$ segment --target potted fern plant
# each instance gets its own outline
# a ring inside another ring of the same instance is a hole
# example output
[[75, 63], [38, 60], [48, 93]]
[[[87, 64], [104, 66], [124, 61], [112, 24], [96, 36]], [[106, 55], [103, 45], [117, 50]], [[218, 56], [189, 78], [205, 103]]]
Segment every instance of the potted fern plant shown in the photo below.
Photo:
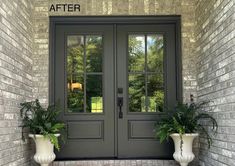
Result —
[[206, 120], [212, 124], [212, 128], [213, 132], [216, 132], [218, 126], [216, 120], [209, 114], [203, 109], [210, 102], [200, 102], [198, 103], [194, 103], [188, 104], [178, 103], [173, 111], [168, 111], [165, 118], [164, 118], [159, 122], [157, 123], [155, 131], [156, 131], [156, 135], [160, 140], [162, 142], [169, 139], [170, 136], [173, 139], [175, 147], [175, 151], [173, 155], [174, 159], [179, 162], [181, 166], [187, 166], [189, 162], [191, 162], [195, 157], [192, 151], [192, 144], [194, 139], [200, 134], [204, 134], [206, 136], [208, 143], [209, 148], [212, 142], [212, 139], [205, 127], [199, 122], [202, 120]]
[[38, 99], [34, 100], [36, 101], [26, 102], [20, 104], [21, 108], [20, 110], [22, 119], [22, 127], [25, 128], [25, 127], [29, 128], [29, 133], [30, 131], [29, 137], [33, 138], [35, 142], [36, 146], [36, 154], [34, 155], [34, 159], [36, 162], [41, 164], [41, 166], [47, 166], [55, 159], [54, 148], [55, 147], [58, 151], [59, 149], [58, 137], [60, 136], [60, 131], [65, 127], [64, 123], [58, 122], [57, 117], [60, 111], [60, 109], [58, 105], [51, 105], [46, 108], [43, 108], [40, 103]]

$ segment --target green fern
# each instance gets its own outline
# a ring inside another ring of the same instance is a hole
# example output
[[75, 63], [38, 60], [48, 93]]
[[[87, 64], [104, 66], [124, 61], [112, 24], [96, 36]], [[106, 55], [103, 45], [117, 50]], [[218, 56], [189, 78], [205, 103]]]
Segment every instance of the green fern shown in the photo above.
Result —
[[210, 103], [207, 101], [205, 102], [196, 103], [188, 104], [178, 103], [174, 110], [172, 111], [167, 111], [166, 113], [166, 117], [162, 119], [156, 124], [155, 128], [156, 134], [155, 134], [159, 139], [161, 143], [166, 140], [168, 140], [170, 135], [174, 133], [179, 133], [181, 137], [181, 148], [183, 143], [182, 140], [182, 135], [186, 133], [193, 133], [198, 132], [205, 135], [207, 139], [209, 149], [210, 148], [212, 141], [212, 139], [208, 132], [204, 127], [204, 126], [200, 124], [200, 120], [208, 120], [208, 122], [212, 123], [214, 133], [216, 133], [218, 126], [216, 120], [210, 115], [203, 110], [204, 107]]
[[61, 110], [58, 104], [48, 106], [46, 109], [42, 107], [38, 99], [34, 101], [21, 103], [20, 105], [21, 107], [20, 111], [21, 113], [23, 128], [25, 127], [29, 128], [31, 134], [40, 134], [47, 138], [49, 138], [52, 144], [54, 144], [55, 148], [59, 150], [58, 138], [53, 134], [58, 134], [59, 132], [65, 128], [65, 124], [61, 122], [58, 121], [57, 118]]

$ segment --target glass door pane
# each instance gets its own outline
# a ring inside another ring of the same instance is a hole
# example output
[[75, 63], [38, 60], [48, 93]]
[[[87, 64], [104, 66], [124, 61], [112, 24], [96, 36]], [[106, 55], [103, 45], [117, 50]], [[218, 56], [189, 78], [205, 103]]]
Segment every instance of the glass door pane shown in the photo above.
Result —
[[129, 96], [129, 112], [162, 112], [164, 104], [164, 82], [163, 78], [164, 72], [163, 74], [164, 58], [164, 42], [162, 34], [129, 34], [128, 37], [128, 82], [129, 88], [128, 92]]
[[90, 113], [103, 113], [103, 96], [102, 98], [103, 90], [103, 84], [102, 86], [103, 75], [102, 71], [103, 65], [102, 61], [103, 57], [103, 50], [102, 35], [68, 35], [67, 38], [67, 83], [68, 87], [67, 92], [67, 108], [68, 112], [75, 113], [79, 113], [83, 112]]

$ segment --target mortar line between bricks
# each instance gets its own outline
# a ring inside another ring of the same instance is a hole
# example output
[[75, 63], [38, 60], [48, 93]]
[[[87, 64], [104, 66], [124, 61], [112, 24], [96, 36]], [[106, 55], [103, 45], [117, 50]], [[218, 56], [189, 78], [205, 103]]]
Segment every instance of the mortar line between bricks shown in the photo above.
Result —
[[[222, 9], [223, 11], [224, 6], [227, 6], [230, 2], [230, 0], [226, 1], [228, 2], [223, 5], [224, 2], [227, 2], [223, 0], [222, 4], [221, 2], [220, 5], [215, 9], [218, 9], [218, 7], [221, 7], [220, 10], [217, 11], [217, 13], [214, 13], [212, 18], [210, 19], [213, 20], [218, 16], [218, 14], [216, 14], [221, 12]], [[204, 18], [206, 19], [199, 21], [202, 23], [197, 25], [201, 27], [198, 29], [202, 29], [202, 26], [205, 21], [208, 20], [211, 15], [210, 15], [207, 17]], [[209, 9], [213, 8], [214, 9], [213, 5], [212, 7], [208, 9], [208, 11], [212, 11]], [[215, 22], [214, 21], [215, 24], [218, 23], [218, 22], [220, 19], [218, 20]], [[227, 13], [227, 12], [223, 14], [221, 18]], [[199, 34], [195, 34], [196, 36]], [[229, 11], [232, 9], [227, 10]], [[197, 31], [197, 29], [194, 30]], [[198, 23], [197, 20], [196, 22]], [[222, 25], [217, 25], [220, 26]], [[199, 15], [201, 15], [200, 13]], [[206, 13], [205, 15], [206, 16]]]
[[[24, 77], [23, 73], [24, 75], [24, 73], [30, 75], [30, 76], [33, 74], [31, 74], [26, 71], [23, 72], [23, 69], [18, 68], [20, 67], [15, 66], [7, 61], [6, 61], [0, 57], [0, 60], [7, 64], [8, 65], [10, 65], [12, 67], [17, 68], [17, 71], [18, 69], [21, 73], [20, 72], [21, 75], [19, 76], [21, 76], [29, 80], [28, 78]], [[19, 75], [19, 74], [20, 73], [15, 73], [14, 70], [8, 68], [4, 68], [5, 67], [1, 66], [0, 67], [3, 67], [3, 68], [8, 70], [8, 71], [12, 71], [11, 72], [16, 74]], [[22, 66], [24, 67], [27, 65]]]
[[[26, 54], [21, 54], [21, 55], [16, 52], [21, 52], [21, 50], [18, 50], [20, 49], [14, 46], [7, 40], [6, 40], [1, 36], [0, 35], [0, 39], [4, 41], [9, 45], [12, 46], [10, 47], [16, 49], [14, 51], [10, 51], [19, 56], [23, 55], [26, 56]], [[20, 61], [14, 59], [14, 60], [23, 65], [24, 64]], [[26, 61], [28, 63], [31, 65], [32, 65], [30, 62]], [[28, 52], [31, 54], [33, 54], [33, 52]], [[12, 50], [10, 49], [6, 47], [7, 49], [8, 50]], [[32, 60], [31, 58], [27, 56], [27, 58], [31, 59]], [[24, 58], [20, 57], [21, 58], [25, 60]], [[1, 51], [2, 53], [4, 52], [2, 51]], [[2, 47], [4, 44], [3, 42], [3, 44]]]
[[[208, 50], [210, 49], [208, 49], [203, 52], [200, 53], [209, 52], [211, 53], [208, 55], [213, 55], [213, 53], [220, 49], [222, 47], [226, 45], [228, 44], [226, 43], [230, 43], [229, 42], [234, 40], [234, 38], [232, 38], [226, 41], [226, 42], [222, 44], [215, 43], [210, 47], [211, 49], [214, 45], [218, 44], [219, 47], [215, 49], [211, 52]], [[228, 32], [223, 36], [220, 38], [224, 38], [224, 36], [230, 36], [228, 35], [235, 31], [233, 28], [230, 32]], [[198, 63], [203, 61], [205, 57], [200, 56], [202, 57], [198, 59], [196, 64], [198, 65]], [[196, 54], [198, 51], [195, 51]], [[216, 57], [220, 55], [221, 54], [217, 55]], [[231, 26], [231, 25], [232, 24], [228, 25]], [[210, 58], [209, 56], [208, 59]], [[204, 65], [206, 64], [201, 64]]]

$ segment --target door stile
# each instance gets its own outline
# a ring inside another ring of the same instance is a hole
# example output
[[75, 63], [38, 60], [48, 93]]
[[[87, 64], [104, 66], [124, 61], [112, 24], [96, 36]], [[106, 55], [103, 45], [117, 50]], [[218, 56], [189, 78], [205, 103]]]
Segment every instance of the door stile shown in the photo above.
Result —
[[117, 31], [116, 33], [117, 29], [117, 24], [113, 24], [113, 39], [114, 37], [113, 44], [113, 50], [114, 64], [113, 62], [114, 66], [114, 156], [117, 157], [118, 157], [118, 129], [117, 112]]

